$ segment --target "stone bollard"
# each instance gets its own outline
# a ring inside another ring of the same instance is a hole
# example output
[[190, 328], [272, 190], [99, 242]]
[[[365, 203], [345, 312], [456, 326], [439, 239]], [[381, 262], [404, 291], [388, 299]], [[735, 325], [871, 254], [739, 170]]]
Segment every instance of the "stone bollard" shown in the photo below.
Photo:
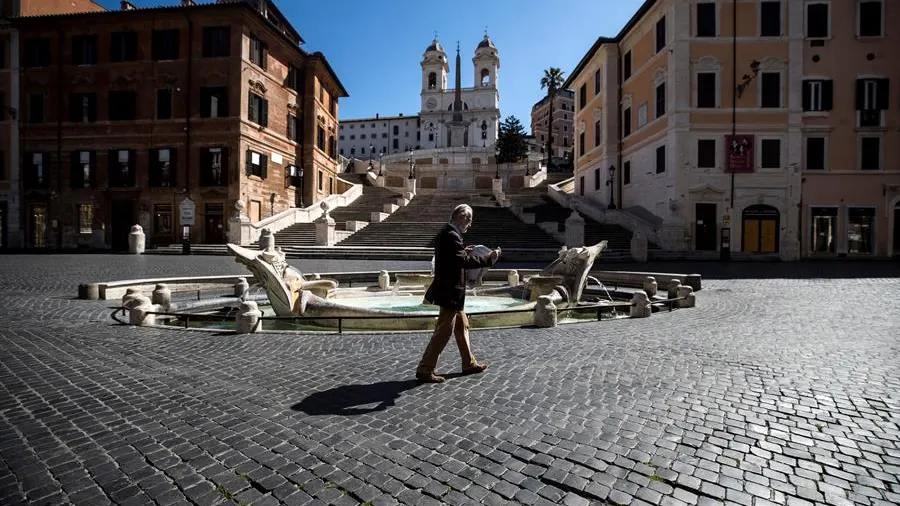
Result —
[[128, 240], [129, 250], [129, 254], [142, 254], [145, 250], [146, 240], [142, 225], [136, 224], [131, 227], [131, 229]]
[[147, 313], [154, 311], [157, 308], [152, 303], [150, 298], [143, 295], [139, 295], [132, 300], [129, 315], [129, 322], [131, 325], [144, 326], [151, 326], [155, 324], [155, 315]]
[[658, 290], [658, 286], [656, 281], [654, 277], [648, 276], [645, 280], [643, 284], [643, 289], [647, 295], [651, 297], [656, 295]]
[[240, 298], [242, 301], [245, 300], [249, 292], [249, 284], [245, 277], [239, 277], [237, 281], [234, 285], [234, 296]]
[[512, 270], [508, 273], [507, 282], [508, 280], [508, 285], [512, 287], [520, 285], [519, 284], [519, 275], [517, 271], [518, 270]]
[[678, 279], [670, 279], [667, 290], [667, 298], [671, 299], [677, 297], [677, 290], [680, 285], [681, 287], [681, 281]]
[[378, 285], [380, 290], [388, 290], [390, 287], [390, 277], [388, 271], [384, 270], [381, 270], [378, 277]]
[[259, 249], [262, 251], [275, 248], [275, 239], [271, 229], [264, 227], [259, 238]]
[[127, 288], [125, 294], [122, 298], [121, 305], [126, 308], [130, 309], [132, 306], [134, 300], [142, 295], [137, 288]]
[[650, 300], [646, 292], [642, 291], [638, 291], [633, 294], [630, 310], [630, 317], [635, 318], [643, 318], [651, 316], [652, 310]]
[[86, 284], [80, 284], [78, 293], [79, 299], [88, 300], [99, 300], [100, 296], [99, 283], [90, 283]]
[[548, 328], [557, 327], [558, 319], [557, 309], [550, 296], [546, 295], [538, 297], [535, 307], [534, 321], [536, 326], [540, 328]]
[[677, 290], [677, 297], [682, 300], [678, 300], [676, 306], [680, 308], [688, 308], [695, 307], [696, 302], [692, 287], [684, 285], [680, 285]]
[[166, 284], [157, 284], [154, 291], [152, 292], [151, 301], [154, 304], [159, 304], [166, 312], [171, 305], [171, 291]]
[[257, 303], [253, 301], [245, 301], [241, 303], [239, 311], [236, 317], [236, 333], [252, 333], [262, 330], [262, 323], [260, 320], [262, 313], [258, 308]]

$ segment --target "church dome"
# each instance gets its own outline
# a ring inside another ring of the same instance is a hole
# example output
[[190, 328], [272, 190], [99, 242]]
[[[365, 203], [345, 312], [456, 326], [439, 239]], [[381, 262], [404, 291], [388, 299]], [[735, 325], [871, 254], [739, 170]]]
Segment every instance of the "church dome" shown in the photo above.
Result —
[[439, 42], [435, 38], [430, 45], [426, 48], [426, 53], [434, 51], [438, 52], [443, 53], [445, 52], [443, 48]]
[[496, 48], [493, 43], [490, 39], [486, 33], [482, 41], [478, 44], [477, 49], [488, 48], [496, 50]]

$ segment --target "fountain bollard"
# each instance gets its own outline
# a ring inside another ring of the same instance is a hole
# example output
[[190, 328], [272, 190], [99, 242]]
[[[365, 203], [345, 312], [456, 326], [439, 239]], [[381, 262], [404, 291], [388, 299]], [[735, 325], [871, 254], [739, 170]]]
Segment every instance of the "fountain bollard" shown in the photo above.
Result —
[[378, 285], [380, 290], [388, 290], [390, 287], [390, 276], [387, 270], [381, 270], [378, 277]]
[[125, 294], [122, 298], [121, 305], [126, 308], [130, 309], [132, 306], [134, 300], [142, 295], [137, 288], [127, 288]]
[[676, 306], [679, 308], [690, 308], [695, 307], [696, 302], [695, 295], [692, 287], [684, 285], [680, 285], [677, 289], [677, 297], [682, 300], [678, 300]]
[[140, 224], [136, 224], [131, 227], [128, 240], [129, 252], [131, 254], [143, 254], [145, 250], [146, 242], [145, 234]]
[[508, 273], [507, 282], [508, 280], [508, 285], [512, 287], [520, 285], [519, 284], [519, 275], [517, 271], [518, 270], [512, 270]]
[[647, 295], [651, 297], [656, 295], [658, 290], [658, 285], [654, 277], [648, 276], [645, 280], [643, 284], [643, 289]]
[[245, 277], [239, 277], [237, 281], [234, 285], [234, 296], [240, 298], [242, 301], [246, 299], [249, 291], [249, 284]]
[[78, 288], [78, 293], [79, 299], [88, 300], [99, 300], [100, 296], [99, 283], [89, 283], [87, 284], [80, 284]]
[[139, 295], [130, 302], [129, 322], [131, 325], [144, 326], [151, 326], [155, 324], [155, 315], [147, 313], [154, 311], [157, 307], [152, 303], [150, 298], [143, 295]]
[[258, 308], [257, 303], [253, 301], [243, 301], [240, 306], [239, 311], [236, 317], [236, 333], [253, 333], [262, 330], [262, 323], [260, 320], [262, 313]]
[[671, 299], [677, 297], [677, 291], [679, 286], [681, 286], [681, 281], [678, 279], [671, 279], [669, 282], [667, 292], [667, 298]]
[[156, 284], [155, 290], [152, 292], [151, 303], [160, 305], [163, 309], [167, 311], [171, 305], [171, 291], [166, 284]]
[[550, 296], [546, 295], [538, 296], [535, 308], [534, 321], [536, 326], [540, 328], [549, 328], [556, 327], [558, 322], [558, 316], [557, 309]]
[[652, 312], [650, 300], [646, 292], [642, 291], [638, 291], [633, 294], [630, 310], [630, 317], [635, 318], [642, 318], [649, 317]]

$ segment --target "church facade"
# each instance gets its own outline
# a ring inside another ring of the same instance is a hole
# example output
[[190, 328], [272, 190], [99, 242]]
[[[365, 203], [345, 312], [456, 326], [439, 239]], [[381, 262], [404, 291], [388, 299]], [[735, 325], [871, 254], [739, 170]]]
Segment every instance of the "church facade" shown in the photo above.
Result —
[[449, 61], [446, 53], [436, 37], [426, 49], [421, 62], [421, 75], [420, 144], [420, 149], [471, 147], [492, 147], [497, 139], [500, 119], [498, 81], [500, 65], [499, 52], [486, 34], [477, 47], [473, 59], [473, 87], [463, 88], [461, 80], [461, 58], [458, 46], [455, 61], [455, 87], [448, 87]]

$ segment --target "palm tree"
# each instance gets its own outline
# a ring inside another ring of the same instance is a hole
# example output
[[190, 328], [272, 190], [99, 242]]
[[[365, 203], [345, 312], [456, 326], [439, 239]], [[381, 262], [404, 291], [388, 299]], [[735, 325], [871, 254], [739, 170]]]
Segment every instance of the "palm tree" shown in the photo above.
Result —
[[554, 101], [558, 90], [565, 80], [563, 71], [557, 67], [551, 67], [544, 70], [544, 74], [540, 81], [541, 89], [548, 89], [549, 107], [548, 136], [547, 143], [548, 165], [548, 170], [553, 167], [552, 156], [553, 125]]

